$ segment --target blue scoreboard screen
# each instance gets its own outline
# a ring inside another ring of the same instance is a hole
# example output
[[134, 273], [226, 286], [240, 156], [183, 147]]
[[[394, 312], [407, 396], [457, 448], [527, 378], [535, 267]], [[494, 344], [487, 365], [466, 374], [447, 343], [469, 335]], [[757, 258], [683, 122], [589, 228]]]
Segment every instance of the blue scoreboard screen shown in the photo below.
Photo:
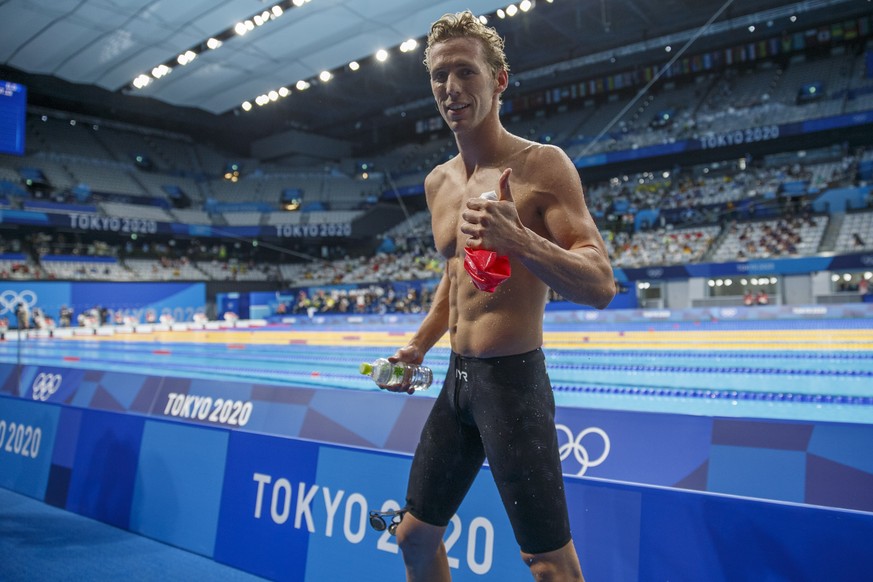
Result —
[[7, 154], [23, 155], [25, 148], [25, 124], [27, 93], [26, 87], [16, 83], [0, 80], [0, 153]]

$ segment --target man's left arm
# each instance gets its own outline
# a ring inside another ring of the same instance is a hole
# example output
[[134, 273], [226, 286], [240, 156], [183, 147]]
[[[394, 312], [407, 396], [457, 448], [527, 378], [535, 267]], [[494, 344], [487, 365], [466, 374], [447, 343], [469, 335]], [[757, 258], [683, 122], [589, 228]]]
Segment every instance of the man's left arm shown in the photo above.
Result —
[[[500, 200], [496, 216], [460, 230], [472, 236], [469, 243], [474, 248], [482, 246], [514, 258], [566, 300], [600, 309], [605, 308], [615, 296], [614, 277], [604, 242], [586, 205], [578, 172], [564, 152], [553, 146], [541, 146], [528, 166], [536, 174], [525, 176], [525, 182], [531, 183], [537, 206], [541, 209], [545, 232], [540, 234], [521, 223], [513, 200], [510, 183], [511, 170], [505, 170], [499, 181]], [[476, 201], [467, 204], [478, 207], [486, 204]], [[513, 202], [511, 205], [502, 205], [504, 201]]]

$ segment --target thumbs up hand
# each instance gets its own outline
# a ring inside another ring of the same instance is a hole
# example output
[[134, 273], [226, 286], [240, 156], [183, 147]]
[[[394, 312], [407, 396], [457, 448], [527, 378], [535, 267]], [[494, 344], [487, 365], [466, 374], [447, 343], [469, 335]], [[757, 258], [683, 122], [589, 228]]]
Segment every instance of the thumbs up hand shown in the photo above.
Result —
[[497, 192], [487, 192], [480, 197], [467, 200], [460, 227], [461, 232], [468, 236], [465, 246], [471, 249], [484, 249], [496, 251], [504, 256], [509, 254], [507, 247], [511, 245], [517, 235], [517, 229], [522, 227], [512, 195], [509, 180], [512, 170], [508, 167], [499, 177]]
[[499, 252], [501, 236], [512, 236], [512, 225], [520, 224], [509, 185], [510, 169], [505, 169], [498, 181], [499, 196], [495, 191], [484, 192], [478, 199], [467, 200], [467, 208], [462, 214], [461, 232], [469, 236], [466, 242], [464, 266], [471, 277], [473, 284], [480, 290], [491, 292], [512, 274], [508, 256]]

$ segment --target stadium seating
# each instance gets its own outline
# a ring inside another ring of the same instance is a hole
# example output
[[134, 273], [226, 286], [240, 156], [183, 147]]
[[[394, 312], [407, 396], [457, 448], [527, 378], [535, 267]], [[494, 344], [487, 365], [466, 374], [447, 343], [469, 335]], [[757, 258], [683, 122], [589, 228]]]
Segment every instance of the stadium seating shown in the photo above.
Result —
[[[430, 168], [456, 155], [454, 139], [439, 133], [396, 145], [357, 162], [322, 167], [288, 168], [279, 163], [240, 158], [184, 135], [97, 119], [78, 119], [69, 113], [37, 110], [27, 118], [28, 148], [24, 158], [0, 155], [0, 207], [46, 214], [74, 213], [207, 227], [295, 227], [301, 225], [350, 224], [365, 215], [367, 206], [386, 192], [418, 190]], [[873, 247], [873, 220], [869, 200], [850, 203], [845, 214], [841, 209], [810, 212], [809, 202], [835, 188], [866, 188], [873, 177], [873, 150], [851, 150], [837, 144], [819, 151], [777, 151], [739, 166], [736, 160], [660, 169], [585, 183], [586, 198], [618, 268], [792, 256], [859, 252]], [[640, 99], [630, 93], [540, 109], [532, 115], [509, 112], [504, 121], [513, 132], [532, 140], [561, 146], [570, 157], [634, 149], [769, 124], [782, 124], [873, 109], [873, 80], [866, 75], [865, 55], [836, 45], [828, 56], [796, 54], [783, 60], [760, 59], [752, 65], [704, 71], [689, 81], [667, 79]], [[0, 271], [11, 277], [48, 277], [62, 279], [283, 281], [288, 285], [438, 277], [441, 259], [431, 254], [430, 213], [423, 209], [388, 227], [379, 236], [393, 245], [394, 253], [304, 264], [287, 262], [281, 255], [268, 267], [256, 266], [232, 247], [225, 258], [181, 258], [156, 254], [161, 246], [136, 243], [147, 255], [112, 252], [112, 262], [102, 257], [52, 260], [67, 251], [52, 244], [27, 242], [19, 259], [0, 258]], [[301, 191], [304, 211], [290, 212], [280, 209], [281, 194], [287, 190]], [[32, 170], [44, 177], [47, 189], [35, 190], [22, 177]], [[243, 170], [238, 182], [227, 181], [223, 174], [231, 160]], [[371, 174], [365, 181], [360, 174], [362, 160], [367, 162]], [[183, 192], [187, 200], [172, 200], [169, 190]]]

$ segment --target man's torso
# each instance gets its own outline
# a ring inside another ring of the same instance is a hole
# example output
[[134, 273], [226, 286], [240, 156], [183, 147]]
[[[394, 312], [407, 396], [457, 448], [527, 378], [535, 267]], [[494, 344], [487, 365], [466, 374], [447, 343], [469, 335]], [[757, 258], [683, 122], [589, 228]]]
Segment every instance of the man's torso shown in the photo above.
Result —
[[525, 148], [512, 155], [502, 167], [477, 168], [468, 179], [460, 159], [456, 158], [434, 170], [435, 186], [428, 194], [436, 249], [447, 259], [446, 271], [450, 282], [449, 297], [450, 306], [449, 325], [452, 347], [457, 353], [468, 356], [485, 357], [523, 353], [540, 347], [542, 343], [542, 316], [548, 287], [516, 260], [511, 260], [512, 276], [491, 294], [476, 288], [463, 267], [464, 249], [467, 236], [460, 231], [461, 215], [468, 199], [477, 198], [484, 192], [498, 189], [498, 180], [505, 167], [513, 167], [510, 187], [522, 224], [539, 234], [547, 237], [541, 206], [542, 200], [536, 193], [537, 171], [529, 162], [531, 148]]

